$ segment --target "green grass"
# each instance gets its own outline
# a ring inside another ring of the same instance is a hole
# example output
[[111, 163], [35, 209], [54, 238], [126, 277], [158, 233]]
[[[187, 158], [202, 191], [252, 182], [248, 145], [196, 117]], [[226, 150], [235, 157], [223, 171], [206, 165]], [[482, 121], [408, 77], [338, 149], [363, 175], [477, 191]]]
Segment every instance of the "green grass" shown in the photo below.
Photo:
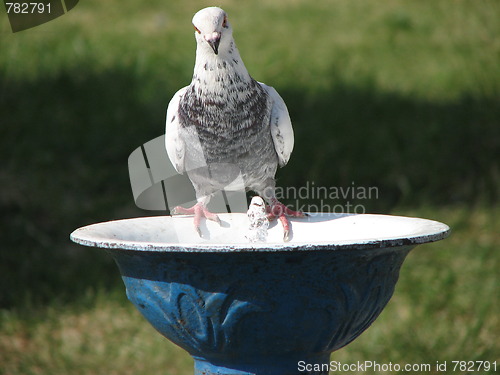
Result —
[[19, 312], [3, 311], [1, 316], [2, 328], [0, 335], [0, 359], [2, 364], [0, 374], [161, 374], [183, 375], [189, 373], [192, 367], [192, 361], [183, 352], [160, 335], [128, 304], [124, 304], [123, 298], [102, 294], [95, 295], [91, 293], [83, 297], [87, 300], [71, 306], [52, 306], [42, 310]]
[[[377, 186], [379, 198], [359, 201], [368, 211], [419, 216], [443, 221], [454, 229], [451, 238], [415, 249], [404, 264], [394, 297], [375, 324], [357, 340], [331, 357], [345, 363], [368, 360], [398, 363], [433, 363], [446, 360], [498, 360], [500, 325], [498, 315], [499, 224], [500, 74], [500, 4], [494, 0], [420, 1], [302, 0], [241, 2], [222, 0], [217, 3], [228, 11], [240, 52], [252, 76], [275, 87], [287, 102], [295, 128], [296, 142], [291, 162], [279, 172], [279, 185], [300, 187], [313, 180], [316, 186]], [[172, 4], [162, 1], [137, 2], [109, 0], [105, 2], [81, 2], [65, 16], [31, 30], [11, 34], [6, 15], [0, 15], [0, 191], [0, 375], [53, 374], [190, 374], [192, 362], [185, 354], [153, 331], [126, 300], [115, 263], [100, 251], [83, 249], [69, 242], [68, 235], [74, 228], [98, 221], [151, 214], [135, 208], [128, 179], [127, 158], [134, 149], [163, 133], [165, 108], [174, 92], [190, 82], [194, 60], [192, 14], [210, 2], [189, 0]]]

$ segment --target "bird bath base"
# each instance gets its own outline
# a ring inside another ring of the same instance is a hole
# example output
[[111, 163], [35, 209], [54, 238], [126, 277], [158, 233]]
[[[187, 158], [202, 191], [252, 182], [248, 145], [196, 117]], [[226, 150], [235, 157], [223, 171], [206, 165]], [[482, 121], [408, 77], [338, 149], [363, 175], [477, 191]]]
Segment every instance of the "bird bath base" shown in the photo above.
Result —
[[191, 217], [152, 217], [122, 220], [96, 224], [81, 228], [71, 234], [72, 240], [82, 245], [105, 248], [114, 258], [120, 270], [129, 299], [160, 333], [190, 353], [195, 358], [195, 375], [271, 375], [328, 374], [328, 371], [303, 371], [298, 364], [321, 365], [327, 369], [330, 353], [348, 344], [363, 332], [379, 315], [392, 296], [402, 263], [410, 250], [418, 244], [440, 240], [448, 236], [449, 228], [444, 224], [424, 219], [379, 215], [357, 215], [315, 214], [292, 222], [293, 238], [287, 243], [281, 242], [282, 230], [278, 224], [270, 227], [267, 243], [250, 243], [245, 238], [248, 222], [245, 214], [221, 214], [222, 226], [209, 222], [202, 229], [205, 238], [200, 238], [194, 230]]

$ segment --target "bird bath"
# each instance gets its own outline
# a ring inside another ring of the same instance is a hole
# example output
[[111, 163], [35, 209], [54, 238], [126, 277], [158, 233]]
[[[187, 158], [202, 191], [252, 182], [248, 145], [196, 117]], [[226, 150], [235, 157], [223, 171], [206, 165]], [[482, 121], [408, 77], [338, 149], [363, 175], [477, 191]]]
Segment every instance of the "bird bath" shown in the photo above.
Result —
[[222, 225], [210, 222], [201, 225], [204, 238], [200, 238], [193, 228], [192, 217], [147, 217], [106, 222], [87, 226], [76, 230], [70, 235], [73, 241], [82, 245], [103, 248], [114, 258], [121, 272], [128, 298], [160, 333], [190, 353], [195, 358], [195, 375], [268, 375], [327, 374], [330, 353], [348, 344], [368, 328], [381, 312], [392, 296], [402, 263], [410, 250], [419, 244], [441, 240], [449, 234], [449, 227], [441, 223], [424, 219], [382, 215], [316, 214], [292, 222], [293, 236], [289, 242], [283, 243], [281, 225], [271, 225], [266, 243], [249, 243], [245, 236], [248, 225], [246, 214], [220, 214]]

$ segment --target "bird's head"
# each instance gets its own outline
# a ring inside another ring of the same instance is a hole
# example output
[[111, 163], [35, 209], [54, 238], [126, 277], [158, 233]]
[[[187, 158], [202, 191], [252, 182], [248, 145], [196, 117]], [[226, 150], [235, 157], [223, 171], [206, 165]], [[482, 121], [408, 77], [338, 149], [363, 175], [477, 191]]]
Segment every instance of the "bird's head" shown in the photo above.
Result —
[[232, 36], [232, 29], [227, 18], [227, 15], [225, 11], [218, 7], [210, 7], [199, 10], [194, 16], [192, 20], [195, 30], [195, 35], [198, 45], [209, 47], [217, 56], [219, 53], [219, 48], [226, 44], [230, 43]]

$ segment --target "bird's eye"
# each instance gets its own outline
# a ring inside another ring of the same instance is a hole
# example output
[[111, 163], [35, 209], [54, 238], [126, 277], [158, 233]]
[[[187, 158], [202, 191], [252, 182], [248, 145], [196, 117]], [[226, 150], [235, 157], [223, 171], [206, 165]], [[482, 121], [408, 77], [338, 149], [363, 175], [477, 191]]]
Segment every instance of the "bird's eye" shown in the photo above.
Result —
[[224, 16], [223, 23], [222, 22], [222, 27], [226, 28], [228, 27], [227, 22], [227, 16]]
[[201, 32], [197, 27], [193, 25], [196, 32], [200, 34], [201, 34]]

